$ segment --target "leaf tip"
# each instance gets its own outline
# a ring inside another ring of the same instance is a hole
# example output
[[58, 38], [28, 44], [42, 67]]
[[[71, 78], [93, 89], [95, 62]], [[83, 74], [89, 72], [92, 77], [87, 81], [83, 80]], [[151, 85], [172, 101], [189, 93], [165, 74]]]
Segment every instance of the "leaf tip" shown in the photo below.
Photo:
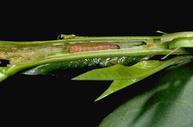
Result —
[[107, 96], [102, 95], [100, 96], [93, 101], [96, 102], [97, 102], [105, 98]]
[[76, 77], [71, 78], [71, 80], [80, 80], [78, 76]]
[[108, 88], [106, 91], [102, 93], [99, 97], [95, 99], [95, 102], [99, 101], [103, 99], [113, 93], [111, 90], [110, 92]]

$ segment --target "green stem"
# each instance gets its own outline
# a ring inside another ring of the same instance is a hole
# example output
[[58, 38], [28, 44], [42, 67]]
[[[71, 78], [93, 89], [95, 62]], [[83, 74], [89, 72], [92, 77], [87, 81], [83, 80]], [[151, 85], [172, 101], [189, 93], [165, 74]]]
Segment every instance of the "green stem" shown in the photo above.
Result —
[[[176, 50], [174, 53], [173, 50], [168, 48], [168, 43], [163, 43], [161, 42], [171, 41], [177, 37], [187, 37], [192, 36], [192, 33], [182, 33], [180, 34], [170, 34], [162, 36], [128, 36], [106, 37], [79, 37], [79, 36], [62, 40], [41, 41], [23, 42], [0, 41], [0, 59], [5, 59], [10, 60], [11, 64], [6, 67], [0, 67], [0, 81], [23, 70], [34, 67], [39, 65], [53, 62], [66, 61], [70, 61], [91, 58], [105, 58], [112, 57], [131, 56], [164, 55], [170, 54], [172, 51], [172, 55], [185, 55], [190, 53], [182, 49]], [[110, 43], [115, 43], [120, 45], [121, 49], [112, 49], [96, 51], [89, 51], [72, 53], [68, 53], [67, 49], [71, 45], [77, 43], [84, 43], [91, 43], [95, 42], [99, 43], [101, 42]], [[142, 44], [143, 41], [146, 44]]]

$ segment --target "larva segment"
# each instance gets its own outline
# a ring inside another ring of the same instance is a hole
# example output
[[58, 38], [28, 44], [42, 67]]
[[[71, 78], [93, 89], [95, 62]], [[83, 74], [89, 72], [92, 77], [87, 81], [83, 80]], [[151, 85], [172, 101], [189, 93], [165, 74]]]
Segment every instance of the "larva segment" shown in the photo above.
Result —
[[92, 51], [104, 50], [111, 49], [120, 49], [120, 46], [116, 44], [112, 43], [105, 43], [99, 42], [101, 43], [97, 42], [99, 43], [80, 43], [71, 45], [68, 49], [68, 52], [71, 53], [77, 52]]

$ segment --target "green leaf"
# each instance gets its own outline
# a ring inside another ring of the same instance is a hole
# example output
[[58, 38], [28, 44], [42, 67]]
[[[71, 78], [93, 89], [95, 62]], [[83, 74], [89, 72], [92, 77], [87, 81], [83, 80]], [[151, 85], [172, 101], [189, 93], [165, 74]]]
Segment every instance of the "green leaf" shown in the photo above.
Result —
[[95, 101], [98, 101], [104, 98], [113, 93], [126, 87], [133, 84], [138, 81], [140, 80], [136, 79], [130, 79], [128, 80], [114, 80], [111, 85], [107, 88], [108, 89], [104, 91]]
[[171, 70], [167, 70], [162, 76], [158, 75], [154, 77], [159, 82], [155, 82], [149, 81], [145, 85], [143, 81], [142, 85], [150, 86], [151, 84], [152, 88], [141, 93], [130, 99], [106, 117], [101, 123], [98, 127], [189, 127], [193, 125], [193, 97], [193, 68], [189, 66], [184, 66], [179, 68]]
[[[130, 67], [124, 68], [121, 70], [119, 71], [126, 70], [132, 73], [127, 75], [126, 73], [122, 75], [125, 76], [127, 76], [128, 79], [126, 80], [114, 80], [107, 90], [100, 95], [96, 100], [96, 101], [100, 100], [109, 95], [115, 92], [133, 84], [155, 73], [175, 63], [175, 60], [173, 59], [165, 61], [143, 61], [136, 64]], [[113, 72], [116, 73], [118, 72]]]
[[[186, 57], [177, 57], [172, 59], [164, 61], [152, 60], [139, 62], [136, 64], [129, 67], [122, 65], [120, 65], [120, 64], [105, 68], [100, 69], [96, 69], [80, 75], [72, 79], [79, 80], [114, 80], [107, 90], [100, 95], [95, 101], [96, 101], [100, 100], [109, 95], [115, 92], [133, 84], [155, 73], [169, 66], [183, 61], [183, 62], [187, 61], [184, 59], [188, 59], [188, 61], [191, 60]], [[183, 58], [184, 60], [181, 59]]]
[[118, 64], [110, 67], [98, 69], [92, 70], [83, 74], [80, 75], [72, 79], [77, 80], [117, 80], [134, 79], [143, 79], [143, 78], [148, 76], [158, 71], [175, 63], [175, 62], [172, 58], [172, 60], [163, 61], [155, 60], [142, 61], [137, 63], [138, 64], [133, 65], [128, 67], [123, 65]]

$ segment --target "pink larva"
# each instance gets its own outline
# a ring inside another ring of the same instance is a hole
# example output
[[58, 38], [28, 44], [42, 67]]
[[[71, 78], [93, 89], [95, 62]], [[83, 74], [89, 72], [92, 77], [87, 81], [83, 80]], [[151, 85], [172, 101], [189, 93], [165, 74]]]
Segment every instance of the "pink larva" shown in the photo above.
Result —
[[101, 43], [79, 43], [71, 45], [68, 49], [69, 52], [72, 53], [77, 52], [92, 51], [104, 50], [109, 49], [118, 49], [120, 48], [119, 45], [112, 43], [105, 43], [99, 42]]

